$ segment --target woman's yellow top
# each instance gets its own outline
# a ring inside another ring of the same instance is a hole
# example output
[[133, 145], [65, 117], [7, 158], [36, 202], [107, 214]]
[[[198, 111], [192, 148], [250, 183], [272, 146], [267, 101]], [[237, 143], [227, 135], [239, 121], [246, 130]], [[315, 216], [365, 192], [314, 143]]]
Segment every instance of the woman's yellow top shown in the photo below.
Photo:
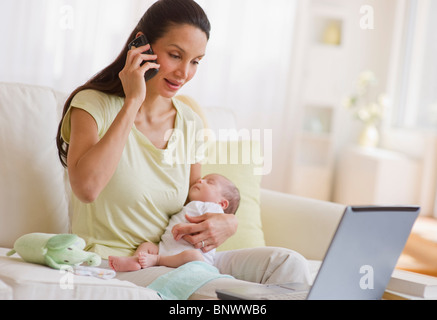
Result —
[[[111, 255], [130, 256], [142, 242], [158, 243], [168, 224], [170, 217], [181, 210], [187, 198], [189, 188], [191, 165], [203, 161], [203, 124], [198, 115], [188, 106], [173, 98], [173, 104], [177, 111], [174, 130], [169, 133], [168, 147], [164, 150], [158, 149], [138, 130], [133, 126], [115, 174], [94, 203], [84, 204], [73, 195], [71, 211], [72, 219], [72, 232], [85, 240], [87, 244], [86, 250], [95, 252], [105, 259]], [[125, 99], [93, 90], [85, 90], [78, 93], [74, 98], [62, 124], [62, 138], [69, 144], [71, 126], [70, 121], [71, 108], [79, 108], [89, 113], [96, 121], [100, 138], [104, 136], [124, 104]]]

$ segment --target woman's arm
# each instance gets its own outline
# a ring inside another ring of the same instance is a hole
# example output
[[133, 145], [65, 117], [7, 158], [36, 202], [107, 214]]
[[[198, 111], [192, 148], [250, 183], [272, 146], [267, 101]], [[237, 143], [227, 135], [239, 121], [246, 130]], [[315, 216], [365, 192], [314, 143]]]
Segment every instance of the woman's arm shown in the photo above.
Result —
[[71, 187], [76, 196], [82, 201], [86, 203], [92, 202], [96, 199], [113, 175], [118, 165], [128, 136], [135, 118], [136, 112], [131, 110], [129, 107], [123, 108], [103, 138], [99, 140], [97, 125], [92, 116], [85, 111], [79, 109], [73, 108], [71, 112], [71, 130], [70, 145], [67, 162]]
[[146, 84], [144, 80], [144, 73], [151, 68], [159, 68], [159, 65], [148, 62], [141, 66], [144, 60], [156, 59], [156, 55], [146, 55], [141, 53], [149, 49], [149, 45], [128, 51], [127, 57], [125, 66], [119, 75], [126, 96], [124, 105], [103, 138], [99, 140], [97, 125], [91, 115], [84, 111], [73, 108], [71, 115], [71, 133], [69, 151], [67, 161], [71, 186], [73, 191], [80, 200], [86, 203], [93, 202], [105, 187], [115, 172], [139, 109], [146, 98]]
[[186, 216], [187, 220], [192, 224], [188, 225], [176, 225], [172, 231], [176, 241], [178, 241], [182, 238], [193, 245], [197, 249], [202, 249], [203, 252], [208, 252], [219, 247], [222, 244], [229, 238], [236, 233], [238, 225], [238, 221], [235, 215], [227, 214], [221, 214], [207, 213], [201, 216], [195, 217]]
[[192, 166], [191, 164], [190, 182], [190, 187], [194, 185], [197, 181], [202, 178], [201, 171], [202, 173], [201, 164], [193, 164]]

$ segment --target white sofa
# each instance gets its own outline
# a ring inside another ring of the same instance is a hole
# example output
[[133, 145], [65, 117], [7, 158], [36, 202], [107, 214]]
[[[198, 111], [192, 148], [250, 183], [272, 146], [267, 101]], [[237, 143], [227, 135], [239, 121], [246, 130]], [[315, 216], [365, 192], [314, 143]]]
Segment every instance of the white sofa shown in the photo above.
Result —
[[[115, 279], [105, 280], [89, 277], [74, 277], [74, 288], [68, 288], [73, 275], [43, 266], [26, 263], [17, 256], [6, 257], [6, 254], [19, 236], [32, 232], [59, 233], [69, 233], [69, 190], [64, 171], [58, 160], [55, 139], [58, 124], [66, 95], [44, 87], [10, 83], [0, 83], [0, 299], [156, 299], [156, 294], [150, 290], [138, 287], [128, 282]], [[262, 228], [266, 245], [284, 247], [295, 250], [310, 260], [322, 260], [344, 210], [344, 206], [279, 193], [261, 189], [260, 194]], [[234, 123], [231, 114], [227, 110], [206, 108], [205, 112], [211, 126], [217, 128], [217, 123]]]

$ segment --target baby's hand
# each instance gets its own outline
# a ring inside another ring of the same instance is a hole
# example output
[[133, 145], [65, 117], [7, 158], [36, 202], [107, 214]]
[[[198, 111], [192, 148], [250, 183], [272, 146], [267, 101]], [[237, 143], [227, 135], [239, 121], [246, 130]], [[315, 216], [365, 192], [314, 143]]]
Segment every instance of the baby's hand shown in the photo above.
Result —
[[175, 225], [172, 230], [172, 232], [173, 236], [176, 241], [180, 241], [186, 234], [186, 233], [182, 231], [186, 229], [185, 228], [191, 225], [192, 224], [186, 223], [182, 223]]

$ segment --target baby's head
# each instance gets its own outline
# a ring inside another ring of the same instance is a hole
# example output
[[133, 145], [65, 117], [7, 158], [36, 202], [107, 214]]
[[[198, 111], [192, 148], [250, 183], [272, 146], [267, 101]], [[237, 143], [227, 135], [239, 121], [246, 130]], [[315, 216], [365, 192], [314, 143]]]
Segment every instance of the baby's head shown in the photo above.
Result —
[[216, 174], [210, 174], [199, 180], [190, 188], [189, 195], [189, 201], [194, 201], [211, 202], [219, 204], [223, 209], [224, 213], [229, 214], [235, 214], [239, 206], [240, 200], [240, 192], [232, 182], [223, 176]]

